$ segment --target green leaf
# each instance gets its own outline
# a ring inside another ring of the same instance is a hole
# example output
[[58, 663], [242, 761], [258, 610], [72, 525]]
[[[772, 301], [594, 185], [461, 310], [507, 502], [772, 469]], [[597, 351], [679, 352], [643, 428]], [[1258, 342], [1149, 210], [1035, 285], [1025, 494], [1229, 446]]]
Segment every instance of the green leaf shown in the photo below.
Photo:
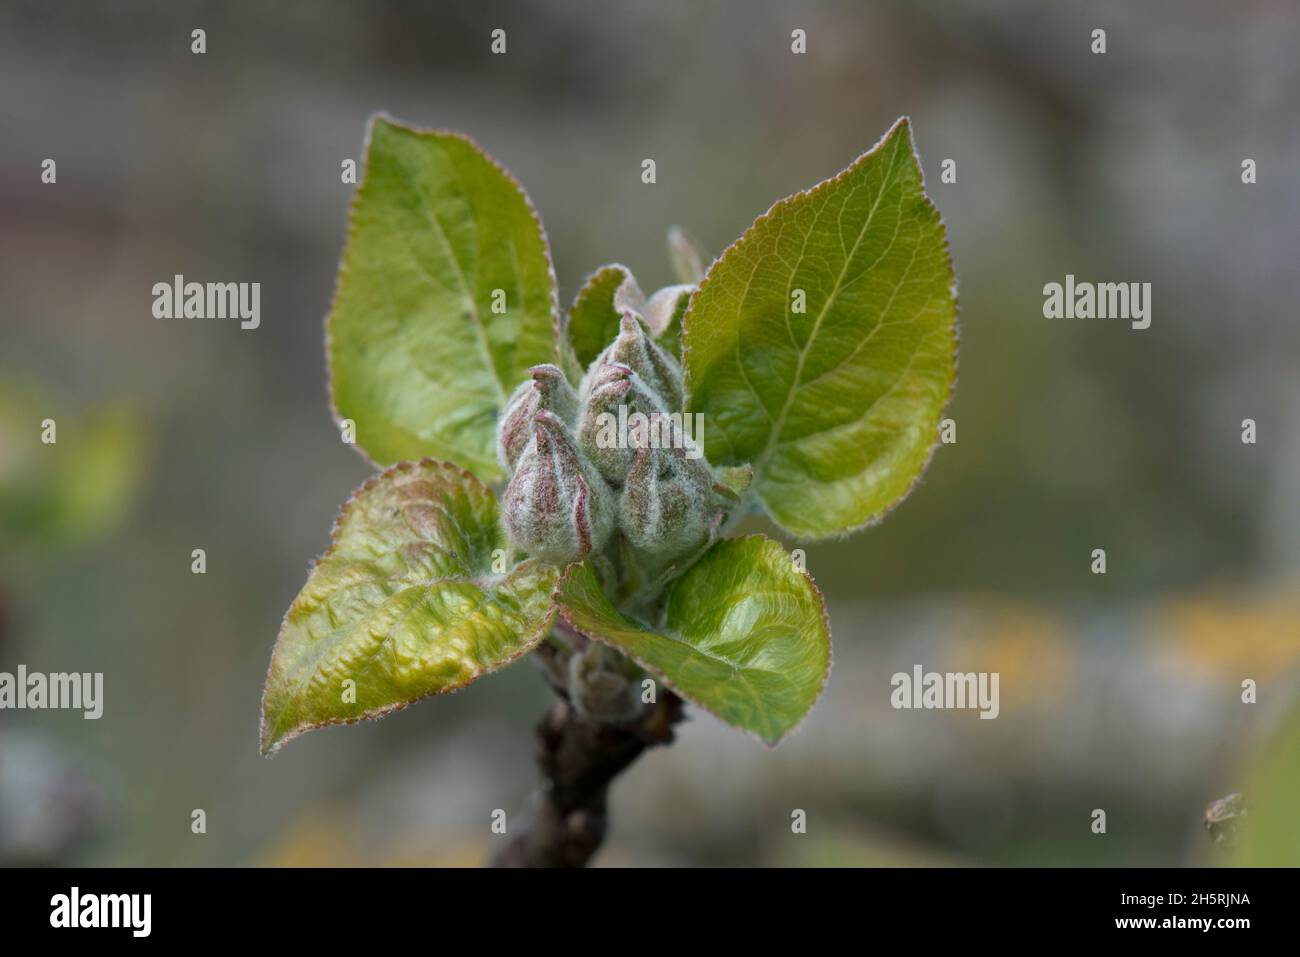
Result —
[[705, 267], [708, 261], [699, 243], [681, 227], [674, 226], [668, 231], [667, 244], [669, 257], [674, 273], [682, 284], [697, 285], [705, 274]]
[[532, 204], [516, 181], [470, 140], [457, 133], [415, 130], [378, 116], [370, 126], [365, 175], [354, 199], [336, 296], [328, 322], [331, 382], [336, 417], [355, 421], [357, 445], [379, 465], [428, 456], [450, 459], [490, 480], [502, 475], [494, 450], [495, 422], [511, 391], [535, 364], [556, 361], [557, 306], [554, 275], [544, 232]]
[[696, 287], [692, 285], [675, 285], [662, 288], [648, 298], [645, 309], [645, 321], [660, 345], [680, 360], [681, 354], [681, 323], [691, 296]]
[[[506, 548], [494, 495], [473, 476], [450, 464], [427, 461], [399, 464], [366, 482], [343, 507], [330, 544], [287, 613], [271, 659], [264, 696], [261, 744], [267, 754], [295, 735], [317, 727], [377, 717], [429, 695], [457, 689], [523, 655], [541, 641], [553, 617], [550, 595], [558, 573], [554, 567], [527, 560], [504, 574], [493, 573], [494, 550]], [[348, 680], [355, 682], [353, 701], [347, 700]]]
[[579, 377], [605, 347], [618, 336], [623, 308], [631, 309], [639, 315], [645, 311], [645, 299], [630, 270], [621, 264], [609, 264], [599, 268], [589, 277], [577, 294], [566, 318], [564, 337], [577, 363], [575, 371]]
[[[801, 537], [814, 538], [848, 532], [876, 520], [908, 492], [927, 463], [937, 439], [940, 416], [955, 383], [957, 346], [954, 277], [941, 218], [926, 196], [907, 120], [901, 118], [877, 146], [832, 179], [774, 204], [713, 264], [684, 315], [684, 362], [690, 410], [706, 415], [707, 455], [714, 464], [754, 463], [756, 498], [778, 525]], [[805, 294], [804, 312], [796, 311], [799, 289]]]
[[724, 466], [714, 469], [715, 476], [714, 489], [725, 498], [734, 501], [741, 501], [744, 494], [752, 484], [753, 474], [752, 467], [746, 464], [741, 466]]
[[652, 629], [618, 612], [604, 594], [590, 564], [571, 565], [555, 589], [560, 614], [579, 632], [617, 648], [663, 679], [675, 691], [724, 720], [774, 745], [808, 713], [823, 687], [830, 665], [830, 632], [820, 591], [775, 541], [756, 535], [719, 542], [667, 589], [664, 627]]

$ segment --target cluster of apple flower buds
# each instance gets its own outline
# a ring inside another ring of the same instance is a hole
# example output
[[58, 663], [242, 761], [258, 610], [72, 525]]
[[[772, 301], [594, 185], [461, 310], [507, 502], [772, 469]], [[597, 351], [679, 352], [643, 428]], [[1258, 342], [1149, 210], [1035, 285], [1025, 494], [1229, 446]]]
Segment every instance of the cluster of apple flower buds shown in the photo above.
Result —
[[[539, 365], [509, 399], [498, 429], [498, 458], [511, 477], [502, 501], [505, 524], [513, 545], [534, 557], [561, 566], [602, 552], [620, 532], [623, 544], [645, 572], [658, 574], [708, 544], [723, 516], [727, 498], [701, 453], [682, 425], [684, 397], [683, 374], [675, 358], [652, 340], [640, 318], [629, 311], [623, 315], [618, 336], [591, 364], [576, 394], [556, 365]], [[656, 424], [656, 441], [647, 431], [619, 434], [610, 426], [636, 413]]]

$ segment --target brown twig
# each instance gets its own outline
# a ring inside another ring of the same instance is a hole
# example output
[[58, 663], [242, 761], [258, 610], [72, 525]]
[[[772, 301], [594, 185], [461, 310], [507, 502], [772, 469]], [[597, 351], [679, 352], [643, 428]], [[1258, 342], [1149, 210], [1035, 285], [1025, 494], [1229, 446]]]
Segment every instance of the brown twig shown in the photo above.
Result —
[[555, 702], [536, 728], [537, 760], [542, 779], [529, 819], [492, 858], [494, 867], [580, 867], [586, 865], [602, 843], [607, 827], [607, 799], [610, 783], [648, 748], [673, 741], [673, 726], [682, 719], [682, 701], [670, 692], [666, 692], [635, 722], [619, 725], [599, 723], [582, 716], [565, 700]]

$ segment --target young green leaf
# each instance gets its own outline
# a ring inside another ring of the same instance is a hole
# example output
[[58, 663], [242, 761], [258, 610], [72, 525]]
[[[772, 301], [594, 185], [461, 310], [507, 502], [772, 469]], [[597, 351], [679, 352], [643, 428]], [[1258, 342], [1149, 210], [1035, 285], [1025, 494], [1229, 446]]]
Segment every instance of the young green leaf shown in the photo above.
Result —
[[930, 458], [956, 373], [956, 304], [953, 273], [941, 219], [926, 195], [907, 120], [900, 119], [878, 145], [830, 180], [774, 204], [713, 264], [685, 312], [683, 348], [690, 410], [707, 416], [707, 455], [714, 464], [754, 463], [754, 495], [777, 524], [800, 537], [815, 538], [848, 532], [878, 519], [908, 492]]
[[696, 287], [692, 285], [675, 285], [662, 288], [651, 295], [647, 301], [645, 317], [646, 323], [656, 338], [656, 342], [678, 359], [681, 359], [681, 322], [692, 294]]
[[708, 259], [696, 240], [679, 226], [672, 226], [668, 232], [667, 243], [669, 257], [675, 274], [682, 284], [697, 285], [705, 274]]
[[381, 716], [431, 694], [457, 689], [525, 654], [541, 640], [552, 619], [551, 592], [558, 573], [553, 567], [529, 560], [501, 573], [505, 545], [493, 493], [468, 473], [450, 464], [425, 460], [417, 464], [402, 462], [363, 484], [344, 507], [336, 523], [331, 544], [286, 615], [271, 660], [264, 697], [261, 739], [263, 754], [273, 751], [287, 740], [311, 728]]
[[805, 717], [823, 688], [830, 666], [830, 632], [820, 591], [775, 541], [757, 535], [719, 542], [668, 588], [665, 627], [653, 630], [619, 613], [605, 595], [589, 563], [570, 566], [555, 589], [560, 614], [578, 631], [624, 652], [684, 696], [725, 721], [775, 744]]
[[576, 362], [576, 379], [619, 333], [622, 308], [630, 308], [640, 316], [646, 307], [644, 297], [630, 270], [620, 264], [609, 264], [599, 268], [588, 278], [577, 294], [565, 320], [564, 339]]
[[428, 455], [451, 460], [490, 480], [502, 475], [494, 450], [496, 418], [510, 393], [534, 365], [557, 361], [554, 337], [558, 322], [555, 283], [547, 242], [538, 216], [519, 184], [470, 140], [455, 132], [417, 131], [378, 116], [370, 126], [364, 179], [356, 192], [336, 296], [328, 322], [331, 382], [336, 416], [356, 423], [356, 443], [379, 465]]

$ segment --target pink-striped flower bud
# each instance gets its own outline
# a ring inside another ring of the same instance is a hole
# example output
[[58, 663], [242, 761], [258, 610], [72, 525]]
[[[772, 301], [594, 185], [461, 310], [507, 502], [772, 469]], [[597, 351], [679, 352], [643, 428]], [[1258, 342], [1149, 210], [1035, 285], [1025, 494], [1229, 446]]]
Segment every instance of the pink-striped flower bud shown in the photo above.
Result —
[[559, 368], [552, 364], [542, 364], [530, 368], [531, 378], [520, 385], [509, 398], [499, 422], [497, 436], [497, 455], [504, 469], [509, 473], [513, 471], [532, 434], [536, 414], [543, 410], [552, 412], [571, 428], [575, 424], [578, 410], [578, 397]]
[[619, 335], [594, 361], [583, 384], [583, 398], [604, 366], [613, 362], [627, 366], [659, 397], [663, 409], [669, 412], [684, 412], [684, 384], [682, 371], [675, 358], [651, 339], [644, 324], [633, 312], [623, 312]]
[[683, 447], [653, 448], [641, 447], [637, 451], [619, 500], [619, 524], [630, 544], [649, 559], [652, 566], [662, 568], [702, 547], [716, 528], [722, 512], [709, 468], [702, 460], [688, 458]]
[[628, 441], [629, 422], [636, 423], [635, 416], [639, 413], [647, 423], [664, 414], [662, 401], [631, 368], [621, 363], [610, 362], [594, 369], [588, 380], [576, 433], [579, 449], [611, 485], [618, 487], [623, 484], [631, 467], [636, 447]]
[[513, 544], [537, 559], [560, 566], [581, 560], [603, 548], [613, 531], [617, 509], [612, 492], [592, 465], [581, 455], [565, 423], [555, 414], [544, 409], [536, 414], [531, 435], [516, 464], [515, 472], [502, 497], [504, 523]]

